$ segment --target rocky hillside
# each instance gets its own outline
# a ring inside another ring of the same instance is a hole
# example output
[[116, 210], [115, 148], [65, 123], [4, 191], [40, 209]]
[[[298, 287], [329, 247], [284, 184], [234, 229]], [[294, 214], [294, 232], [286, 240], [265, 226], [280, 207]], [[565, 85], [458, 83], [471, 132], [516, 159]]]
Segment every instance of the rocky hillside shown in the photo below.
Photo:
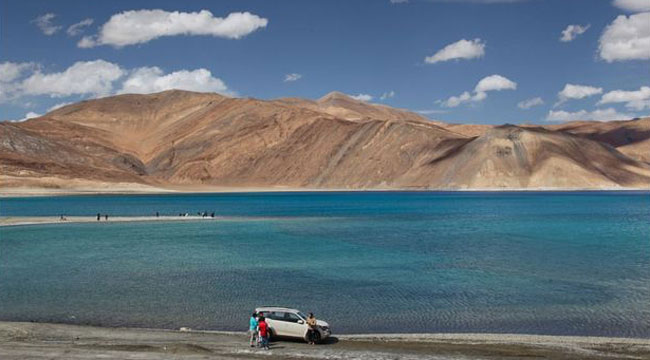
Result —
[[81, 185], [128, 183], [166, 188], [269, 187], [372, 189], [444, 189], [581, 188], [650, 187], [650, 167], [648, 155], [650, 140], [650, 119], [603, 123], [585, 122], [543, 127], [453, 125], [433, 122], [408, 111], [358, 101], [339, 93], [331, 93], [316, 101], [292, 98], [268, 101], [180, 91], [167, 91], [149, 95], [122, 95], [68, 105], [38, 118], [19, 123], [0, 122], [0, 186], [5, 187], [29, 187], [74, 188]]

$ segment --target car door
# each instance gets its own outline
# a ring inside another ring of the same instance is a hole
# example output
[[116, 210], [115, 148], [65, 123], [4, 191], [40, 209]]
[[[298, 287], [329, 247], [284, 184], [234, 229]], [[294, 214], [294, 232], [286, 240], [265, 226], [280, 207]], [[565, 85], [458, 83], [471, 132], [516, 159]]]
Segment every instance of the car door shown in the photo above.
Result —
[[292, 336], [288, 332], [288, 330], [285, 325], [286, 325], [285, 320], [284, 322], [285, 313], [283, 312], [274, 311], [267, 314], [267, 322], [272, 330], [274, 335], [279, 336]]
[[285, 327], [286, 331], [289, 335], [287, 336], [302, 338], [306, 335], [307, 326], [304, 320], [300, 318], [297, 314], [290, 312], [286, 312], [284, 315], [284, 322], [283, 326]]

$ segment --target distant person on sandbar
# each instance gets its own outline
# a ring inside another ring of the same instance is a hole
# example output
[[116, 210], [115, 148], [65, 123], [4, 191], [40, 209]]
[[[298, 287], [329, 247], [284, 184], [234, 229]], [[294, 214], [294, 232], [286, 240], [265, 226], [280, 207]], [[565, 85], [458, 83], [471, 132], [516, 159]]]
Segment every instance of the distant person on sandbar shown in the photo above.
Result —
[[309, 315], [306, 321], [306, 323], [308, 327], [308, 331], [307, 335], [308, 339], [308, 343], [311, 345], [315, 345], [315, 336], [317, 329], [317, 321], [313, 313], [309, 313]]
[[254, 347], [257, 345], [258, 337], [257, 326], [258, 328], [258, 321], [256, 317], [256, 313], [253, 313], [249, 321], [249, 327], [250, 343], [250, 347]]
[[159, 217], [159, 213], [157, 210], [156, 215], [157, 219]]
[[100, 213], [97, 213], [97, 221], [100, 221], [101, 216]]
[[107, 222], [109, 215], [108, 214], [105, 214], [105, 219]]
[[266, 322], [264, 316], [260, 316], [258, 320], [258, 328], [261, 347], [266, 350], [270, 350], [269, 345], [268, 332], [269, 332], [267, 323]]

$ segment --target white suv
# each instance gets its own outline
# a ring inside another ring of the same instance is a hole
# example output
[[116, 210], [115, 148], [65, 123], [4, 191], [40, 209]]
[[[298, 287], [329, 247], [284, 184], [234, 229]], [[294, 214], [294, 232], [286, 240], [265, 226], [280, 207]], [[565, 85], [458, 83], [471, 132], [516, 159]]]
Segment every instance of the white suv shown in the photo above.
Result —
[[[307, 335], [308, 327], [306, 323], [307, 317], [305, 314], [298, 310], [284, 307], [264, 306], [255, 309], [256, 314], [262, 313], [265, 318], [270, 330], [270, 337], [284, 337], [301, 338], [308, 342]], [[329, 324], [321, 320], [317, 320], [317, 330], [315, 336], [316, 342], [320, 342], [331, 335]]]

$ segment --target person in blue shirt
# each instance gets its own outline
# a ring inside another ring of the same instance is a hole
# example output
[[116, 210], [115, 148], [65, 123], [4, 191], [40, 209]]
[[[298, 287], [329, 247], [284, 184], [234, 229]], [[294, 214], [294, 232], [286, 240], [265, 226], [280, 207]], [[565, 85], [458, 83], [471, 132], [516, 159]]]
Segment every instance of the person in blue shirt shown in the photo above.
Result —
[[251, 347], [255, 347], [257, 343], [258, 332], [257, 331], [258, 322], [256, 317], [256, 313], [253, 313], [249, 321], [250, 346]]

